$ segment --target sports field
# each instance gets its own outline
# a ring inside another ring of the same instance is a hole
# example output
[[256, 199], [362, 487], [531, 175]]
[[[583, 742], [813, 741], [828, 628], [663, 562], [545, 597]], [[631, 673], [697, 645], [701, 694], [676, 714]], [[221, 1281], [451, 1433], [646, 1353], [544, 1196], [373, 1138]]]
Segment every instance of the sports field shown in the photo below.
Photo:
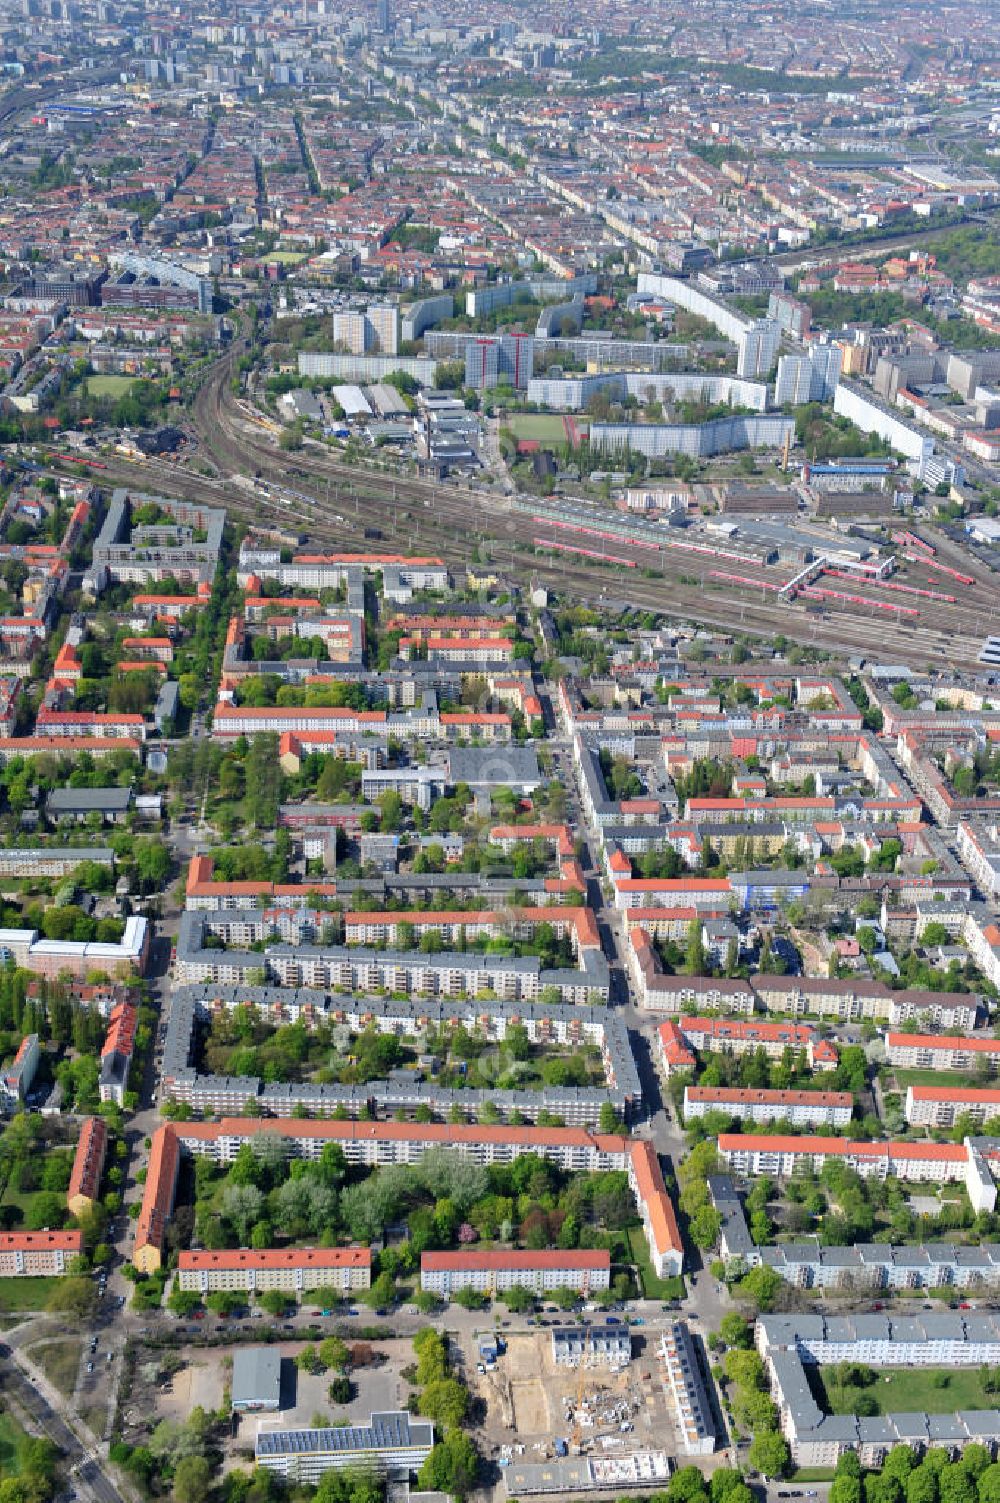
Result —
[[96, 397], [107, 397], [118, 398], [129, 393], [137, 378], [118, 375], [95, 375], [87, 378], [87, 390], [90, 395]]
[[567, 442], [567, 433], [563, 418], [557, 415], [539, 414], [511, 414], [505, 424], [517, 440], [532, 440], [544, 443], [563, 444]]

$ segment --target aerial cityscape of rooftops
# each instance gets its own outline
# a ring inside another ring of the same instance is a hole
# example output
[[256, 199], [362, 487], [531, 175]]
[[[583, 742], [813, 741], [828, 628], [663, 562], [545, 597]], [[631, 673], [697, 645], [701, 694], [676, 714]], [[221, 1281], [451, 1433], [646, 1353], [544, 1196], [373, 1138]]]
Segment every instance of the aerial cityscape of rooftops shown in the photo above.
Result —
[[1000, 0], [598, 4], [295, 0], [0, 0], [0, 1503], [634, 1503], [1000, 1503]]

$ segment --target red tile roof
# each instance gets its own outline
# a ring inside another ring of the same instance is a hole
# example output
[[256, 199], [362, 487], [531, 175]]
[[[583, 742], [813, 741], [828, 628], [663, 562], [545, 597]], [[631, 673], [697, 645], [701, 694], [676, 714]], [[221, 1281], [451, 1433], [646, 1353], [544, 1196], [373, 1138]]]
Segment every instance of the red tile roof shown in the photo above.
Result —
[[686, 1090], [687, 1099], [700, 1102], [739, 1105], [755, 1104], [793, 1107], [798, 1106], [853, 1107], [853, 1098], [850, 1092], [829, 1092], [802, 1090], [760, 1089], [752, 1088], [688, 1086]]
[[887, 1158], [893, 1161], [919, 1160], [964, 1163], [968, 1157], [964, 1145], [902, 1142], [854, 1141], [844, 1138], [807, 1135], [796, 1136], [757, 1134], [720, 1134], [718, 1142], [721, 1153], [739, 1151], [866, 1158]]
[[786, 1043], [792, 1046], [805, 1047], [813, 1037], [812, 1026], [787, 1023], [773, 1023], [724, 1018], [688, 1016], [679, 1018], [679, 1026], [685, 1034], [695, 1032], [725, 1039]]
[[179, 1270], [199, 1271], [204, 1269], [231, 1270], [303, 1269], [370, 1268], [372, 1259], [370, 1248], [360, 1247], [341, 1248], [312, 1248], [211, 1250], [181, 1251], [178, 1258]]
[[79, 1194], [94, 1200], [97, 1195], [107, 1147], [107, 1125], [102, 1117], [89, 1117], [84, 1122], [79, 1138], [67, 1192], [67, 1204], [71, 1203]]
[[[185, 1122], [168, 1128], [169, 1132], [182, 1138], [209, 1141], [229, 1137], [249, 1138], [264, 1132], [292, 1138], [324, 1138], [334, 1141], [356, 1140], [416, 1142], [513, 1144], [529, 1149], [535, 1145], [574, 1148], [591, 1148], [612, 1156], [624, 1155], [628, 1142], [622, 1135], [593, 1133], [583, 1128], [474, 1124], [456, 1124], [386, 1121], [267, 1119], [228, 1117], [212, 1123]], [[147, 1184], [147, 1191], [153, 1174], [151, 1169]]]
[[631, 1142], [629, 1150], [638, 1201], [645, 1210], [650, 1230], [658, 1252], [662, 1254], [672, 1252], [683, 1254], [683, 1245], [673, 1205], [665, 1186], [658, 1158], [653, 1146], [647, 1139]]
[[543, 1249], [539, 1250], [494, 1250], [434, 1251], [424, 1252], [421, 1257], [421, 1271], [497, 1270], [538, 1269], [606, 1269], [610, 1267], [610, 1253], [606, 1250], [575, 1250]]
[[887, 1047], [932, 1049], [941, 1051], [962, 1050], [985, 1053], [1000, 1053], [1000, 1041], [995, 1039], [957, 1035], [927, 1035], [890, 1032], [887, 1037]]
[[180, 1142], [172, 1125], [166, 1124], [154, 1132], [147, 1170], [147, 1177], [139, 1216], [137, 1221], [135, 1244], [137, 1250], [144, 1246], [161, 1247], [166, 1224], [173, 1207], [180, 1153]]
[[1000, 1104], [1000, 1089], [976, 1088], [962, 1087], [958, 1088], [930, 1085], [908, 1087], [915, 1101], [937, 1101], [958, 1104]]
[[5, 1252], [59, 1250], [71, 1254], [81, 1254], [83, 1245], [83, 1233], [78, 1228], [64, 1231], [49, 1231], [0, 1233], [0, 1254]]

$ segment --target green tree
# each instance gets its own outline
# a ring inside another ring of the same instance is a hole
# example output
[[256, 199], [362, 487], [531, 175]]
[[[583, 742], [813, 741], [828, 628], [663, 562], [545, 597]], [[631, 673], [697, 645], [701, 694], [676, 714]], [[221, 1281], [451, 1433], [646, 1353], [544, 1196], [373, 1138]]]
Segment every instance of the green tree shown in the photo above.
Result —
[[469, 1395], [465, 1386], [454, 1377], [441, 1377], [430, 1383], [421, 1391], [419, 1405], [420, 1413], [430, 1419], [440, 1430], [449, 1431], [461, 1425], [468, 1411]]
[[692, 1240], [699, 1249], [708, 1250], [715, 1246], [718, 1240], [722, 1224], [722, 1215], [711, 1206], [702, 1206], [691, 1219], [689, 1229]]
[[749, 1271], [736, 1287], [740, 1297], [747, 1300], [756, 1306], [757, 1310], [765, 1312], [772, 1308], [782, 1284], [781, 1276], [771, 1269], [761, 1265]]
[[524, 1313], [534, 1308], [535, 1302], [535, 1297], [531, 1290], [522, 1285], [513, 1285], [500, 1296], [502, 1303], [506, 1305], [509, 1310], [515, 1313]]
[[96, 1292], [94, 1284], [90, 1278], [78, 1276], [60, 1278], [46, 1300], [46, 1309], [48, 1313], [62, 1315], [70, 1322], [81, 1322], [91, 1319], [96, 1309]]
[[195, 1291], [182, 1290], [176, 1281], [167, 1302], [170, 1309], [179, 1316], [184, 1317], [188, 1316], [201, 1305], [200, 1295]]
[[860, 1477], [842, 1474], [835, 1477], [830, 1489], [830, 1503], [862, 1503], [862, 1490]]
[[938, 1485], [936, 1472], [924, 1462], [912, 1469], [905, 1482], [905, 1491], [906, 1503], [938, 1503]]
[[977, 1493], [975, 1480], [961, 1462], [947, 1463], [941, 1470], [938, 1477], [939, 1498], [941, 1503], [976, 1503]]
[[749, 1450], [748, 1459], [751, 1466], [765, 1477], [770, 1478], [781, 1477], [788, 1468], [790, 1457], [788, 1446], [781, 1435], [773, 1431], [763, 1431], [755, 1436]]
[[753, 1343], [753, 1330], [746, 1318], [738, 1312], [729, 1312], [720, 1320], [719, 1334], [727, 1346], [749, 1349]]
[[160, 839], [150, 838], [136, 840], [133, 850], [133, 859], [135, 864], [137, 877], [145, 892], [162, 891], [166, 884], [170, 871], [170, 857], [168, 848]]
[[346, 1372], [349, 1365], [349, 1350], [346, 1343], [339, 1336], [331, 1335], [323, 1340], [319, 1347], [319, 1356], [324, 1366], [338, 1372]]
[[177, 1462], [174, 1469], [173, 1486], [173, 1496], [177, 1503], [202, 1503], [208, 1492], [212, 1476], [212, 1470], [206, 1457], [195, 1455], [181, 1457]]
[[465, 1498], [475, 1484], [478, 1461], [476, 1450], [471, 1438], [464, 1432], [457, 1430], [451, 1432], [435, 1445], [419, 1471], [418, 1484], [421, 1490], [447, 1492], [459, 1498]]
[[977, 1482], [977, 1491], [979, 1503], [1000, 1503], [1000, 1462], [993, 1462], [979, 1474]]

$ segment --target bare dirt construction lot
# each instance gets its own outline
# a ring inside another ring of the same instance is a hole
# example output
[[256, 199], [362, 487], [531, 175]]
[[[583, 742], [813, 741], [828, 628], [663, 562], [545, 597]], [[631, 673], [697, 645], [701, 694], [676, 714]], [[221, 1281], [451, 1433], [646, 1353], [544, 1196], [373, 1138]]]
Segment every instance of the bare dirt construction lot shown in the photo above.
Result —
[[178, 1353], [184, 1364], [172, 1377], [168, 1386], [156, 1392], [156, 1410], [154, 1424], [163, 1418], [182, 1423], [194, 1408], [200, 1406], [207, 1411], [217, 1410], [222, 1402], [223, 1390], [230, 1381], [232, 1348], [196, 1349], [181, 1348]]
[[633, 1360], [627, 1369], [616, 1372], [604, 1367], [580, 1369], [555, 1366], [549, 1330], [510, 1334], [506, 1353], [502, 1354], [494, 1370], [479, 1374], [477, 1345], [473, 1341], [463, 1354], [466, 1378], [474, 1394], [485, 1404], [484, 1438], [495, 1448], [518, 1443], [531, 1452], [550, 1454], [553, 1437], [578, 1439], [582, 1447], [611, 1452], [649, 1445], [665, 1424], [664, 1401], [654, 1358], [651, 1363], [641, 1340], [633, 1340]]

